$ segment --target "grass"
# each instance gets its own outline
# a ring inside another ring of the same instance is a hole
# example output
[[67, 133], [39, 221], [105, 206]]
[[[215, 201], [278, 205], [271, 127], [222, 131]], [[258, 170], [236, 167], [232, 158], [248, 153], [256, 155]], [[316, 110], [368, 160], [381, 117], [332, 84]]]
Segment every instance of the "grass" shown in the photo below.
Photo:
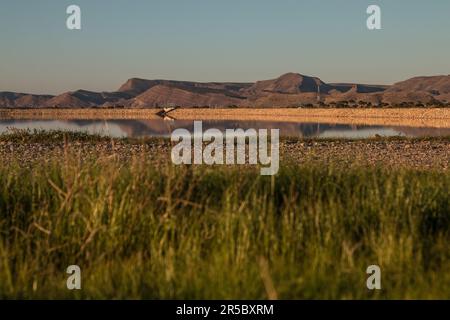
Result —
[[[175, 167], [169, 164], [157, 165], [138, 155], [123, 163], [113, 156], [96, 155], [88, 159], [80, 159], [73, 153], [62, 158], [50, 157], [48, 162], [26, 168], [17, 163], [1, 163], [0, 172], [0, 298], [51, 299], [56, 298], [135, 299], [265, 299], [269, 298], [290, 299], [413, 299], [450, 299], [450, 252], [448, 248], [450, 237], [450, 172], [444, 171], [352, 167], [346, 170], [318, 165], [301, 165], [284, 163], [276, 177], [261, 177], [257, 168], [223, 167]], [[366, 268], [373, 264], [380, 265], [382, 272], [382, 291], [369, 291], [366, 287]], [[82, 272], [82, 291], [66, 290], [66, 268], [73, 264], [80, 265]]]
[[[19, 129], [12, 127], [0, 135], [0, 142], [23, 143], [48, 143], [46, 144], [59, 143], [84, 142], [91, 142], [93, 143], [105, 141], [111, 141], [111, 138], [98, 134], [93, 134], [88, 132], [78, 131], [51, 130], [35, 129]], [[129, 139], [123, 137], [122, 141], [128, 141]]]

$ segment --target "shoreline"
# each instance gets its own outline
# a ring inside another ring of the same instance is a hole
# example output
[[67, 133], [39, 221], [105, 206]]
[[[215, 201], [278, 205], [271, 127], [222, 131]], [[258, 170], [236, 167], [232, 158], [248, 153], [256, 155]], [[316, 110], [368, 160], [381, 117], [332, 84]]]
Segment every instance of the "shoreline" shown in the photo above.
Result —
[[[450, 108], [391, 108], [387, 109], [363, 108], [273, 108], [268, 109], [236, 108], [180, 108], [166, 114], [176, 120], [232, 121], [257, 121], [290, 122], [343, 124], [358, 125], [376, 125], [444, 128], [450, 128]], [[162, 109], [96, 109], [92, 108], [82, 109], [0, 109], [0, 120], [70, 120], [79, 119], [92, 120], [97, 119], [108, 120], [119, 119], [152, 120], [159, 120], [164, 119], [157, 114]]]
[[[339, 168], [347, 168], [351, 166], [364, 167], [410, 168], [411, 169], [448, 171], [450, 167], [450, 140], [445, 138], [419, 139], [399, 138], [395, 139], [377, 139], [355, 140], [338, 139], [321, 141], [305, 139], [281, 139], [280, 144], [280, 165], [286, 165], [292, 163], [303, 165], [324, 165]], [[0, 136], [0, 160], [4, 163], [16, 162], [22, 165], [31, 166], [46, 162], [51, 158], [63, 159], [69, 153], [84, 160], [94, 157], [107, 159], [118, 157], [122, 162], [134, 159], [148, 159], [156, 165], [163, 165], [169, 163], [172, 144], [169, 139], [144, 139], [106, 138], [76, 134], [66, 136], [57, 132], [49, 132], [36, 135], [18, 133], [7, 136]]]

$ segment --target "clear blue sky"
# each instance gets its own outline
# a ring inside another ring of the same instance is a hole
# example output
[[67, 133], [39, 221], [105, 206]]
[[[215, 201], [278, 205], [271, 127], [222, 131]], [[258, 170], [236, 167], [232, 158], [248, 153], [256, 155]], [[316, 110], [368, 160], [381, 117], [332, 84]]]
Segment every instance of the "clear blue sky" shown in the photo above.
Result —
[[[416, 75], [450, 74], [450, 0], [421, 1], [417, 0], [309, 0], [131, 0], [38, 0], [0, 0], [0, 91], [16, 91], [38, 93], [55, 93], [82, 88], [90, 90], [115, 90], [130, 77], [159, 78], [204, 81], [249, 81], [272, 78], [286, 72], [296, 72], [317, 76], [327, 82], [393, 83]], [[366, 9], [369, 4], [381, 5], [383, 31], [369, 31], [366, 27]], [[78, 4], [82, 10], [82, 31], [70, 31], [66, 29], [66, 7], [71, 4]]]

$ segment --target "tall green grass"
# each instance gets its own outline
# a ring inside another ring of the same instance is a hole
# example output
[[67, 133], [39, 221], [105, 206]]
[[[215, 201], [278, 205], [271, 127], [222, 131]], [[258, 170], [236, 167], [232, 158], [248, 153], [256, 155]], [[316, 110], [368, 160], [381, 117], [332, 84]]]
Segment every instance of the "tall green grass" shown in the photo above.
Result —
[[[257, 168], [241, 167], [175, 167], [171, 165], [156, 165], [138, 155], [130, 161], [120, 162], [116, 157], [97, 156], [81, 161], [75, 154], [62, 158], [51, 157], [47, 163], [40, 162], [30, 168], [18, 163], [3, 163], [0, 168], [0, 298], [104, 298], [263, 299], [311, 299], [450, 298], [450, 255], [449, 244], [450, 206], [449, 202], [450, 172], [351, 167], [346, 170], [324, 166], [284, 164], [276, 177], [261, 177]], [[82, 291], [66, 290], [66, 267], [74, 263], [82, 268]], [[382, 291], [369, 291], [366, 287], [366, 268], [373, 264], [380, 265], [382, 272]]]

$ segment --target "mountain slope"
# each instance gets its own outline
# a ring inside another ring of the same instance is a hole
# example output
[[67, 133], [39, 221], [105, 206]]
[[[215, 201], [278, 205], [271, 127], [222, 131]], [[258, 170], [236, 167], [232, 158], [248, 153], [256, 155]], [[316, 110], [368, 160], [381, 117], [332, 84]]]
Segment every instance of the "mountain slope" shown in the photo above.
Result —
[[0, 92], [0, 107], [7, 108], [30, 108], [34, 107], [35, 108], [44, 105], [49, 100], [54, 97], [50, 95], [36, 95], [23, 93], [5, 92]]
[[9, 92], [0, 92], [0, 107], [7, 108], [41, 107], [60, 108], [121, 107], [148, 108], [155, 108], [170, 105], [185, 107], [207, 106], [218, 107], [236, 106], [251, 107], [285, 107], [323, 103], [328, 103], [348, 101], [353, 103], [362, 102], [369, 102], [373, 105], [386, 104], [398, 105], [404, 102], [419, 103], [446, 103], [450, 101], [450, 76], [418, 77], [397, 83], [391, 86], [344, 83], [326, 83], [317, 77], [307, 76], [296, 73], [287, 73], [277, 78], [249, 83], [196, 82], [171, 80], [148, 80], [136, 78], [128, 79], [116, 92], [95, 92], [83, 90], [67, 92], [57, 96], [43, 95], [37, 95]]
[[390, 103], [413, 102], [427, 102], [440, 101], [445, 102], [450, 101], [450, 75], [448, 76], [417, 77], [416, 77], [395, 84], [384, 92], [383, 97], [383, 101]]
[[207, 90], [189, 90], [185, 88], [181, 88], [164, 85], [156, 85], [146, 91], [133, 99], [126, 105], [130, 107], [145, 108], [161, 107], [170, 105], [187, 107], [204, 106], [227, 106], [238, 105], [242, 103], [243, 99], [236, 96], [228, 95], [224, 92]]
[[328, 92], [330, 90], [330, 86], [327, 85], [318, 78], [306, 76], [296, 73], [287, 73], [275, 79], [270, 80], [258, 81], [251, 87], [244, 91], [246, 95], [255, 95], [267, 93], [296, 94], [312, 92], [314, 93], [318, 92], [319, 89], [324, 92]]
[[148, 90], [155, 86], [161, 85], [169, 87], [173, 87], [185, 90], [189, 90], [193, 91], [198, 92], [202, 90], [209, 90], [219, 92], [226, 92], [233, 93], [235, 96], [241, 90], [250, 87], [253, 83], [230, 83], [210, 82], [204, 83], [187, 81], [165, 80], [149, 80], [134, 78], [130, 79], [119, 88], [118, 92], [124, 92], [136, 96], [143, 93]]
[[52, 99], [46, 101], [45, 106], [49, 107], [58, 108], [73, 108], [78, 107], [82, 108], [102, 106], [111, 106], [123, 104], [128, 100], [134, 96], [125, 92], [102, 92], [100, 93], [83, 90], [79, 90], [74, 92], [67, 92], [52, 98]]

